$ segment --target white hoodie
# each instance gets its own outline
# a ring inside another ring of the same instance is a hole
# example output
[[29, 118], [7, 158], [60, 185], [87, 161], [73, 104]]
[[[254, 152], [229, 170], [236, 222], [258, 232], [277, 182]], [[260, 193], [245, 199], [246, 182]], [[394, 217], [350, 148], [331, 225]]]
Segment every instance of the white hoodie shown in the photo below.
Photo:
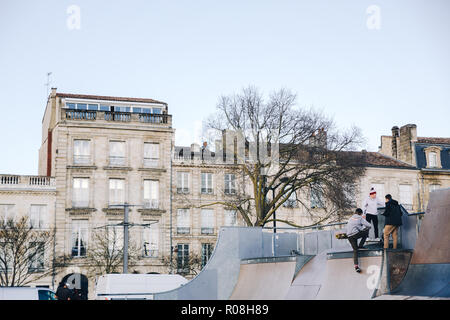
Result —
[[380, 201], [376, 196], [373, 200], [369, 195], [365, 200], [363, 205], [362, 208], [364, 214], [367, 214], [378, 215], [377, 207], [385, 207], [385, 203]]

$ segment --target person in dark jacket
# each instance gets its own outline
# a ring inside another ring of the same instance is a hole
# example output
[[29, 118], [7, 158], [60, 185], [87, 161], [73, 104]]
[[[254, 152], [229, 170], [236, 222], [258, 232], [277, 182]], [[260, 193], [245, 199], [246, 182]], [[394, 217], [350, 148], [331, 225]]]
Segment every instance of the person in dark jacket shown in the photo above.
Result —
[[393, 248], [395, 249], [397, 248], [398, 234], [398, 230], [402, 223], [402, 212], [400, 206], [396, 200], [395, 201], [389, 193], [385, 197], [386, 204], [385, 208], [385, 212], [383, 214], [385, 217], [384, 240], [384, 249], [387, 249], [389, 246], [389, 237], [392, 233], [393, 243]]
[[58, 300], [71, 300], [72, 295], [72, 291], [68, 288], [68, 284], [66, 283], [60, 283], [60, 284], [56, 292], [56, 296]]

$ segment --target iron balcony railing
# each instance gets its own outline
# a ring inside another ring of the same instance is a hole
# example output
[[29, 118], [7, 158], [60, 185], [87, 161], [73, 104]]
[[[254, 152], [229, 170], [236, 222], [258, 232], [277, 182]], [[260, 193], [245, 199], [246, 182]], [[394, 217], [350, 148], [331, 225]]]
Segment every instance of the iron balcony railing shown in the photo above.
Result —
[[119, 122], [136, 122], [154, 124], [171, 124], [172, 115], [164, 114], [134, 113], [129, 112], [107, 111], [82, 110], [74, 109], [64, 109], [63, 115], [63, 119], [68, 120], [86, 120], [90, 121], [101, 120]]

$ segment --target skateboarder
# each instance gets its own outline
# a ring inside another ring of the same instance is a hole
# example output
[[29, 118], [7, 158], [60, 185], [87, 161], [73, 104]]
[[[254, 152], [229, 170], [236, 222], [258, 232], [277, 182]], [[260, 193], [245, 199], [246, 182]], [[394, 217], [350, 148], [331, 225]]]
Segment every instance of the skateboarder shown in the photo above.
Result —
[[385, 195], [386, 203], [386, 210], [382, 215], [386, 216], [385, 222], [384, 233], [383, 231], [384, 239], [384, 249], [387, 249], [389, 246], [389, 237], [392, 233], [393, 243], [393, 248], [396, 249], [397, 247], [398, 230], [402, 223], [402, 212], [400, 206], [396, 200], [394, 200], [390, 194]]
[[368, 239], [371, 240], [380, 241], [379, 235], [378, 224], [378, 213], [377, 208], [380, 207], [384, 207], [385, 204], [377, 198], [377, 194], [374, 188], [372, 187], [370, 191], [369, 195], [365, 200], [363, 204], [364, 215], [365, 214], [366, 215], [366, 219], [369, 223], [373, 222], [374, 227], [375, 239]]
[[[363, 212], [361, 208], [357, 208], [354, 215], [350, 218], [347, 224], [347, 233], [348, 239], [353, 249], [353, 255], [355, 271], [359, 273], [361, 272], [358, 262], [358, 249], [362, 248], [368, 236], [369, 229], [371, 228], [371, 224], [365, 220], [362, 216]], [[358, 245], [358, 239], [361, 239], [360, 243]]]

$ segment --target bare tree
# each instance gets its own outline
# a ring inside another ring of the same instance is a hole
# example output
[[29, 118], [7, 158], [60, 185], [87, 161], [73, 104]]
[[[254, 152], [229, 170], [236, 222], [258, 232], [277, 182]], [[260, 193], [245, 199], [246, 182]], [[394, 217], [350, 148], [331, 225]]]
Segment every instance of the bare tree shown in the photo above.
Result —
[[[95, 230], [92, 235], [92, 241], [89, 249], [87, 253], [86, 265], [90, 273], [94, 275], [116, 273], [120, 272], [123, 265], [123, 240], [121, 237], [122, 233], [118, 229], [118, 227], [106, 227]], [[137, 261], [139, 257], [139, 249], [130, 239], [128, 250], [128, 261], [130, 266], [134, 265]]]
[[[260, 91], [253, 87], [247, 87], [238, 94], [220, 97], [217, 107], [217, 112], [205, 122], [209, 131], [214, 130], [223, 137], [221, 146], [224, 151], [216, 150], [215, 161], [222, 160], [233, 163], [241, 185], [237, 194], [222, 201], [215, 201], [202, 206], [218, 204], [237, 210], [248, 226], [263, 226], [267, 223], [274, 221], [273, 215], [280, 206], [293, 196], [309, 213], [313, 224], [336, 218], [352, 206], [352, 195], [355, 191], [356, 184], [365, 171], [364, 158], [359, 152], [353, 152], [363, 141], [360, 130], [354, 127], [347, 131], [339, 131], [332, 120], [315, 110], [296, 107], [296, 95], [285, 89], [273, 92], [266, 101]], [[319, 210], [311, 210], [310, 199], [318, 203]], [[288, 225], [298, 226], [291, 221], [275, 219]], [[231, 132], [235, 135], [226, 135]]]
[[161, 257], [161, 262], [171, 270], [176, 270], [176, 273], [184, 276], [188, 275], [192, 275], [196, 276], [202, 269], [204, 267], [201, 255], [197, 254], [189, 254], [189, 256], [183, 259], [183, 263], [182, 267], [179, 266], [177, 259], [170, 259], [170, 256], [165, 256]]
[[[33, 228], [29, 222], [28, 217], [22, 217], [18, 220], [10, 219], [6, 221], [0, 221], [0, 286], [23, 286], [56, 273], [58, 269], [65, 268], [66, 257], [52, 257], [50, 253], [54, 240], [54, 235], [51, 231], [38, 229]], [[47, 261], [51, 261], [51, 264], [46, 264]]]

